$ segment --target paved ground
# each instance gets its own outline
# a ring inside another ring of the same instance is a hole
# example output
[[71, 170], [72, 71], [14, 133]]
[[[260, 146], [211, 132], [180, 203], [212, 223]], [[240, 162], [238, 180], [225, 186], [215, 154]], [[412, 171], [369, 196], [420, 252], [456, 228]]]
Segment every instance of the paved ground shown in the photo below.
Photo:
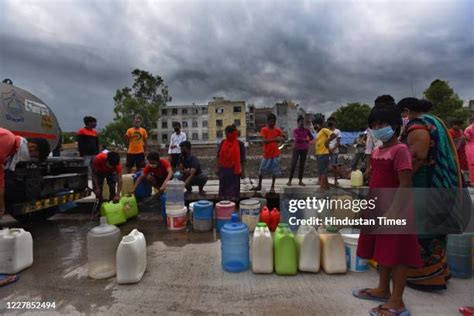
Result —
[[[222, 314], [231, 315], [367, 315], [367, 310], [374, 306], [372, 302], [355, 299], [350, 294], [353, 287], [374, 286], [377, 281], [377, 274], [374, 270], [364, 273], [349, 273], [345, 275], [301, 274], [291, 277], [283, 277], [274, 275], [254, 275], [250, 271], [234, 274], [224, 272], [220, 265], [220, 244], [213, 233], [202, 234], [190, 232], [174, 233], [168, 232], [155, 213], [144, 213], [121, 227], [122, 234], [128, 234], [134, 227], [146, 234], [148, 266], [142, 282], [135, 285], [116, 285], [114, 277], [107, 280], [92, 280], [87, 277], [86, 234], [91, 225], [88, 214], [58, 214], [42, 225], [22, 225], [8, 217], [1, 224], [10, 227], [23, 227], [32, 233], [34, 240], [34, 265], [20, 274], [20, 280], [15, 284], [0, 289], [0, 314], [14, 314], [6, 308], [6, 301], [55, 301], [57, 310], [36, 312], [43, 315], [65, 314], [142, 315], [218, 315]], [[449, 289], [442, 293], [425, 293], [407, 289], [406, 302], [413, 315], [457, 315], [458, 306], [474, 303], [474, 279], [467, 280], [456, 279], [449, 281]], [[33, 311], [17, 311], [16, 313], [33, 314]]]

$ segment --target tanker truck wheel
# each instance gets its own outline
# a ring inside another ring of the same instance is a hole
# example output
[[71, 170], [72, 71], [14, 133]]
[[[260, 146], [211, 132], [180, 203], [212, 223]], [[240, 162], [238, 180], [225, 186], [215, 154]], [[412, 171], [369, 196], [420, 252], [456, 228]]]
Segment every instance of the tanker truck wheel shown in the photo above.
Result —
[[40, 210], [35, 212], [23, 214], [16, 214], [11, 216], [15, 218], [15, 219], [21, 222], [39, 222], [44, 221], [56, 214], [58, 212], [58, 208], [59, 207], [55, 206], [49, 208]]

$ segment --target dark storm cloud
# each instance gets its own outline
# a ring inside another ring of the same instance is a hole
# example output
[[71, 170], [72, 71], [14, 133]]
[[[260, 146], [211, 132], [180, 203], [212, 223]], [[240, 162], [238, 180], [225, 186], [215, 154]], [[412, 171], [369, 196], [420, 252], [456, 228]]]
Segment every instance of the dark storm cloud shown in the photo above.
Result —
[[398, 98], [414, 94], [419, 96], [434, 78], [447, 79], [463, 99], [473, 98], [474, 71], [473, 6], [470, 1], [404, 2], [316, 1], [284, 2], [194, 1], [66, 2], [46, 1], [20, 4], [12, 1], [1, 3], [4, 13], [0, 13], [0, 73], [41, 97], [55, 109], [65, 130], [80, 127], [82, 115], [93, 114], [105, 123], [113, 118], [113, 97], [115, 90], [131, 83], [130, 71], [138, 67], [160, 75], [167, 81], [174, 103], [205, 103], [217, 95], [263, 105], [270, 105], [283, 99], [293, 99], [309, 110], [328, 113], [344, 103], [358, 101], [370, 103], [379, 94], [390, 93]]

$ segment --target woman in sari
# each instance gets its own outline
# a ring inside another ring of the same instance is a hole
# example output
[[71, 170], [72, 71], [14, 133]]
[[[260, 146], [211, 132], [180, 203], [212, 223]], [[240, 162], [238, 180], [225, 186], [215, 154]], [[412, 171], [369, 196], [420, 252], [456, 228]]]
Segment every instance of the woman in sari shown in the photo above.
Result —
[[467, 161], [470, 175], [470, 185], [474, 187], [474, 119], [471, 119], [471, 124], [465, 129], [464, 134], [466, 138], [467, 143], [465, 147]]
[[[444, 217], [449, 218], [453, 205], [455, 196], [462, 187], [462, 179], [458, 161], [456, 148], [443, 121], [437, 117], [428, 113], [432, 106], [429, 101], [412, 98], [404, 98], [398, 104], [399, 109], [407, 115], [410, 119], [406, 126], [400, 140], [408, 145], [413, 157], [413, 171], [412, 184], [415, 191], [415, 206], [418, 229], [418, 238], [423, 264], [422, 268], [409, 269], [407, 281], [408, 286], [422, 290], [433, 290], [446, 289], [446, 283], [450, 276], [447, 266], [446, 248], [447, 236], [443, 229], [446, 224]], [[436, 223], [433, 219], [441, 220]]]
[[219, 198], [238, 202], [240, 197], [240, 180], [244, 175], [245, 149], [244, 144], [238, 140], [238, 132], [235, 125], [230, 125], [225, 128], [226, 139], [222, 140], [218, 148], [218, 153], [217, 157], [218, 165], [219, 187]]

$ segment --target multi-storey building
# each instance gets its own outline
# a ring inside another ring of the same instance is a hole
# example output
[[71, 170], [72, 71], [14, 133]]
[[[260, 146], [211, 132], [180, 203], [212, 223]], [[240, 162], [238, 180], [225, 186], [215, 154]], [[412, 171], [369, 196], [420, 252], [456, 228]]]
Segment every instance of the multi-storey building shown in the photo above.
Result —
[[173, 127], [175, 122], [181, 123], [181, 130], [186, 133], [187, 139], [197, 144], [209, 142], [208, 123], [208, 109], [207, 105], [197, 105], [193, 103], [192, 105], [168, 105], [160, 109], [160, 117], [157, 123], [157, 128], [153, 132], [157, 134], [157, 140], [158, 144], [168, 144], [171, 135], [174, 131]]
[[212, 101], [208, 103], [208, 125], [209, 141], [217, 142], [225, 137], [225, 127], [228, 125], [235, 124], [239, 131], [239, 138], [246, 139], [247, 124], [246, 109], [246, 105], [245, 101], [233, 101], [227, 100], [221, 97], [214, 97]]

